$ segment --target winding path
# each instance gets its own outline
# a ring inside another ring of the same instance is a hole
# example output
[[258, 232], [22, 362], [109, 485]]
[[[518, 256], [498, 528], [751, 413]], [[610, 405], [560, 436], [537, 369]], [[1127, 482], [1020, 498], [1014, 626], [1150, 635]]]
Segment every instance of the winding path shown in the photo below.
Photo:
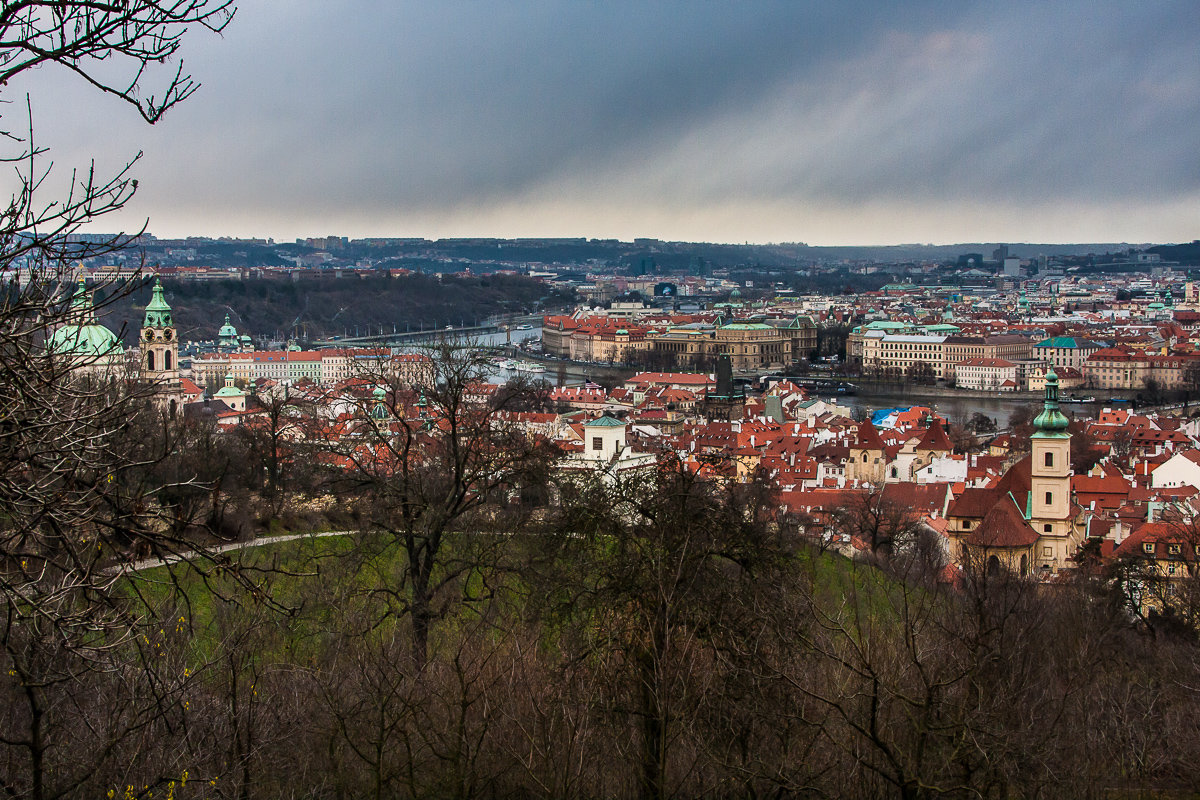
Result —
[[262, 546], [306, 539], [312, 539], [350, 535], [359, 532], [352, 530], [341, 530], [316, 533], [306, 533], [271, 536], [247, 541], [224, 544], [202, 551], [191, 551], [163, 557], [150, 558], [119, 565], [108, 570], [111, 575], [122, 575], [165, 566], [199, 557], [207, 557], [212, 555]]

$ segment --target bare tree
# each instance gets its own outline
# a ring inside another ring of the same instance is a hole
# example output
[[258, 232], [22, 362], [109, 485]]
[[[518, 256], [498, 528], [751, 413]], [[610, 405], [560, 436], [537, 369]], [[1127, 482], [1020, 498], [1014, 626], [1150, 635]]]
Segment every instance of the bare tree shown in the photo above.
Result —
[[756, 745], [794, 732], [772, 715], [760, 716], [774, 682], [761, 682], [761, 658], [784, 652], [791, 635], [777, 637], [784, 627], [798, 624], [779, 595], [788, 584], [785, 574], [791, 548], [773, 522], [774, 500], [762, 482], [724, 485], [704, 482], [680, 464], [667, 459], [649, 471], [605, 480], [576, 476], [564, 479], [563, 495], [573, 497], [539, 542], [549, 557], [533, 580], [533, 606], [543, 608], [552, 629], [561, 630], [558, 646], [571, 671], [584, 670], [598, 690], [593, 700], [607, 719], [607, 754], [623, 767], [600, 792], [658, 798], [680, 794], [693, 796], [735, 787], [752, 795], [772, 785], [768, 774], [785, 767]]
[[884, 486], [854, 492], [845, 505], [838, 508], [834, 515], [833, 526], [839, 533], [861, 541], [871, 554], [886, 557], [894, 554], [916, 543], [920, 529], [920, 519], [914, 511], [888, 498], [885, 493]]
[[[0, 290], [0, 662], [14, 679], [27, 714], [0, 733], [3, 758], [15, 768], [4, 776], [10, 793], [44, 799], [75, 791], [89, 767], [85, 758], [64, 769], [70, 738], [47, 733], [81, 724], [87, 715], [71, 717], [63, 692], [87, 692], [85, 676], [152, 675], [120, 671], [140, 662], [136, 634], [146, 619], [128, 606], [113, 562], [134, 552], [177, 552], [188, 547], [165, 533], [157, 520], [156, 488], [144, 479], [150, 464], [162, 456], [163, 437], [139, 441], [128, 437], [145, 409], [145, 392], [125, 370], [119, 340], [88, 336], [85, 327], [93, 311], [72, 273], [79, 260], [125, 247], [132, 237], [121, 235], [99, 242], [80, 242], [71, 237], [82, 226], [124, 206], [137, 188], [128, 165], [107, 178], [90, 166], [71, 173], [64, 195], [47, 197], [53, 183], [47, 150], [34, 139], [35, 98], [27, 97], [0, 132], [0, 160], [11, 164], [16, 187], [0, 214], [0, 271], [16, 277]], [[57, 67], [71, 72], [96, 89], [125, 101], [151, 123], [198, 88], [177, 57], [183, 35], [191, 25], [221, 31], [233, 15], [232, 5], [220, 0], [130, 0], [124, 3], [39, 1], [5, 3], [0, 10], [0, 101], [16, 78], [38, 67]], [[140, 695], [122, 695], [131, 717], [163, 710], [166, 684], [147, 679]], [[104, 749], [83, 751], [96, 759], [109, 758], [118, 744], [113, 738]], [[113, 736], [129, 734], [146, 723], [112, 726]]]
[[[513, 410], [529, 406], [529, 393], [510, 388], [502, 392], [486, 381], [491, 366], [486, 351], [445, 342], [432, 353], [430, 374], [403, 388], [386, 374], [377, 374], [378, 391], [362, 399], [353, 433], [332, 445], [332, 453], [346, 465], [333, 476], [333, 485], [363, 501], [366, 530], [385, 533], [405, 553], [406, 569], [398, 584], [378, 588], [395, 596], [397, 611], [410, 617], [413, 662], [418, 668], [426, 664], [431, 627], [441, 613], [443, 594], [484, 560], [476, 549], [493, 550], [504, 542], [498, 535], [511, 531], [520, 520], [520, 509], [510, 501], [523, 485], [543, 483], [547, 459], [556, 451], [511, 417]], [[459, 547], [451, 547], [451, 538], [459, 534]], [[481, 532], [494, 534], [490, 537], [473, 536]]]

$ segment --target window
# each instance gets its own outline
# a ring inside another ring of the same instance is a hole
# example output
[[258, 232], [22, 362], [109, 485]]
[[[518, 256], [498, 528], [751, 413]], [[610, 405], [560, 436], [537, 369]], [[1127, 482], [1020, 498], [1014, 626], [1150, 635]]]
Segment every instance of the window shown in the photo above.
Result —
[[971, 521], [967, 520], [963, 520], [962, 522], [962, 526], [963, 530], [969, 530], [971, 527]]
[[1049, 505], [1053, 503], [1053, 492], [1045, 492], [1045, 504]]
[[1178, 544], [1168, 544], [1168, 555], [1179, 555], [1181, 551], [1181, 546]]
[[1143, 552], [1147, 554], [1153, 555], [1155, 550], [1154, 543], [1150, 542], [1144, 542], [1143, 545]]
[[1049, 533], [1052, 532], [1052, 524], [1048, 523], [1045, 523], [1043, 527], [1045, 533]]
[[1045, 452], [1045, 467], [1054, 467], [1053, 458], [1053, 452]]
[[1052, 558], [1053, 554], [1053, 548], [1050, 546], [1044, 546], [1042, 554], [1044, 558]]
[[602, 437], [593, 437], [593, 443], [592, 450], [599, 451], [603, 449], [603, 441]]

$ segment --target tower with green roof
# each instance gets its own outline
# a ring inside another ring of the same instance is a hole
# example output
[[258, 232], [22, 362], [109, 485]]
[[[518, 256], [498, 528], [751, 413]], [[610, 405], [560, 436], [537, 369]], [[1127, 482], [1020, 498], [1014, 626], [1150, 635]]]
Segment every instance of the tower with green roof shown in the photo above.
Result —
[[144, 381], [154, 387], [156, 399], [168, 412], [174, 415], [182, 412], [182, 392], [180, 384], [178, 361], [178, 343], [171, 307], [165, 300], [161, 279], [155, 278], [151, 299], [146, 308], [143, 324], [139, 337], [141, 364], [140, 374]]
[[223, 324], [218, 332], [218, 337], [217, 341], [218, 349], [223, 351], [236, 350], [239, 346], [239, 338], [237, 330], [231, 323], [229, 314], [226, 313]]
[[1070, 449], [1071, 435], [1068, 430], [1069, 421], [1059, 408], [1059, 389], [1057, 376], [1052, 367], [1046, 376], [1044, 408], [1034, 421], [1034, 432], [1031, 437], [1030, 492], [1028, 510], [1030, 524], [1039, 535], [1035, 564], [1052, 572], [1068, 565], [1075, 546], [1072, 521]]

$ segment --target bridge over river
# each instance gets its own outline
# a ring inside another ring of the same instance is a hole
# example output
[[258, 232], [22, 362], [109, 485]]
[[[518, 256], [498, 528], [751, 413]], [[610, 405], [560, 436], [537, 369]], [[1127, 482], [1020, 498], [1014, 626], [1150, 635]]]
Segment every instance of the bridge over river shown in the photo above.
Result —
[[397, 347], [436, 344], [448, 341], [487, 347], [498, 346], [540, 336], [541, 316], [513, 316], [495, 318], [473, 325], [448, 326], [444, 328], [427, 328], [362, 335], [338, 337], [312, 342], [314, 347]]

